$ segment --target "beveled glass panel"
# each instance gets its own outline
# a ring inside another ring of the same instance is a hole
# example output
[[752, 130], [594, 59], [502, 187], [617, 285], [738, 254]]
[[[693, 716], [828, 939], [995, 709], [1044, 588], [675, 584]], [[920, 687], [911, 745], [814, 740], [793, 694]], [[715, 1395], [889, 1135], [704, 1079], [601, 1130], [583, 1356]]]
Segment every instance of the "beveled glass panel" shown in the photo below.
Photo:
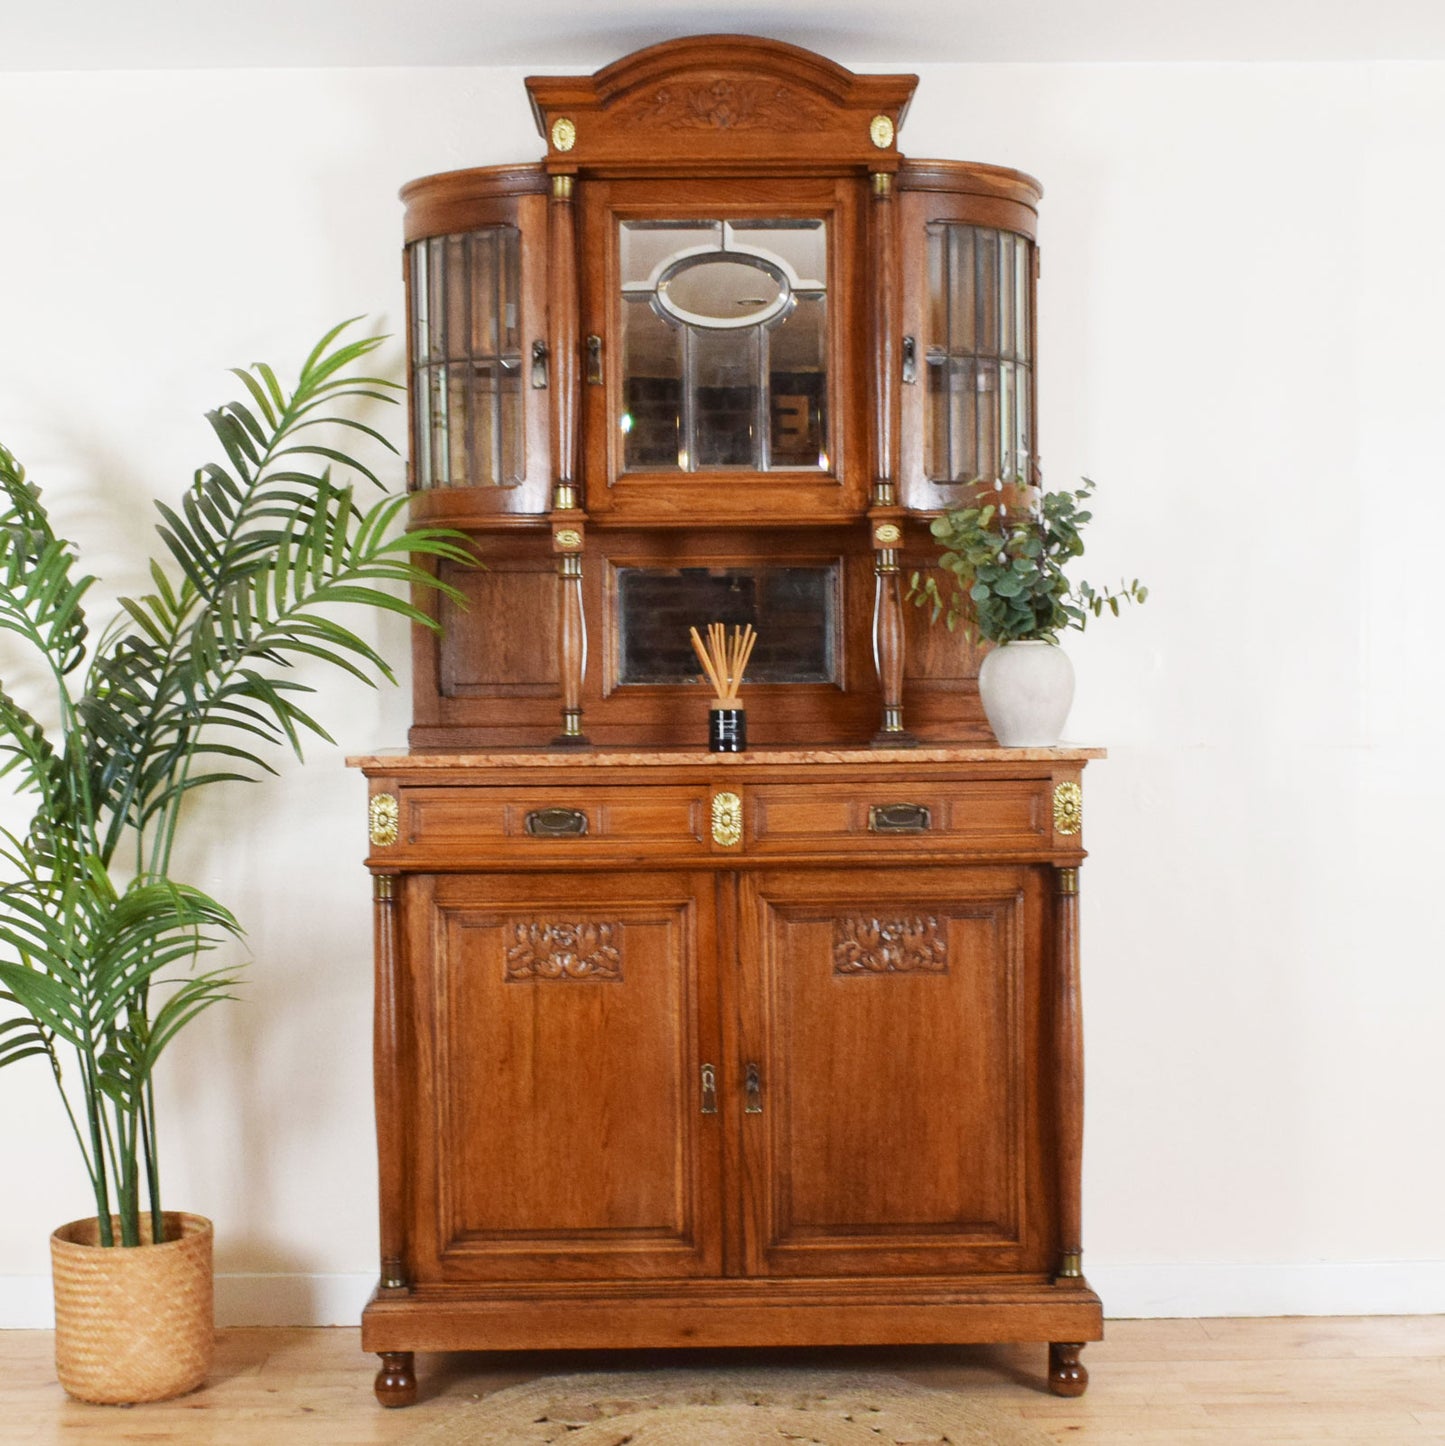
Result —
[[446, 329], [447, 307], [446, 296], [447, 256], [446, 238], [441, 237], [422, 244], [428, 253], [426, 305], [423, 322], [432, 343], [427, 354], [428, 360], [443, 361], [446, 356]]
[[619, 233], [621, 283], [624, 287], [647, 286], [665, 263], [685, 254], [720, 250], [722, 245], [722, 223], [694, 221], [623, 221]]
[[469, 459], [468, 434], [471, 429], [471, 421], [468, 416], [468, 403], [472, 390], [467, 366], [457, 365], [446, 368], [446, 392], [447, 434], [446, 473], [449, 479], [463, 477], [469, 474]]
[[693, 421], [694, 468], [750, 468], [758, 466], [758, 448], [760, 385], [760, 334], [757, 328], [737, 330], [692, 330], [688, 337], [689, 371], [695, 414]]
[[827, 226], [822, 220], [800, 220], [785, 219], [774, 222], [735, 223], [728, 226], [729, 246], [762, 253], [776, 258], [790, 269], [801, 289], [825, 289], [827, 274]]
[[977, 439], [973, 475], [983, 479], [996, 479], [1001, 475], [1000, 462], [1000, 388], [999, 363], [992, 358], [984, 357], [976, 361]]
[[950, 263], [942, 282], [945, 286], [949, 321], [947, 334], [941, 342], [951, 352], [972, 354], [976, 348], [976, 327], [977, 313], [976, 286], [975, 229], [970, 227], [950, 226], [942, 228], [947, 241]]
[[689, 629], [721, 621], [728, 629], [750, 623], [759, 634], [744, 683], [829, 683], [837, 681], [838, 564], [800, 566], [620, 568], [617, 573], [617, 674], [620, 684], [696, 684], [701, 670], [689, 642]]
[[466, 239], [470, 244], [471, 285], [469, 289], [471, 320], [469, 331], [468, 353], [472, 356], [495, 356], [499, 348], [497, 329], [498, 293], [501, 281], [497, 238], [494, 232], [476, 232]]
[[1014, 275], [1015, 283], [1015, 303], [1014, 307], [1015, 329], [1014, 351], [1017, 357], [1024, 362], [1031, 360], [1032, 339], [1031, 334], [1029, 300], [1031, 266], [1028, 241], [1023, 236], [1014, 236], [1016, 254]]
[[790, 290], [786, 277], [775, 267], [758, 258], [735, 258], [723, 251], [686, 259], [665, 272], [657, 287], [658, 304], [684, 324], [736, 327], [755, 325], [777, 314], [788, 301]]
[[503, 363], [499, 389], [497, 453], [498, 461], [498, 475], [506, 486], [520, 485], [525, 477], [526, 463], [522, 444], [524, 419], [523, 373], [520, 366], [512, 366]]
[[975, 234], [975, 266], [976, 348], [980, 354], [996, 354], [999, 346], [1000, 327], [999, 236], [996, 231], [978, 230]]
[[771, 415], [770, 466], [776, 468], [828, 468], [826, 365], [826, 299], [820, 295], [799, 295], [789, 316], [766, 333], [769, 348], [767, 381]]
[[622, 362], [624, 379], [623, 411], [619, 423], [623, 439], [623, 464], [626, 471], [676, 470], [683, 466], [683, 331], [656, 313], [646, 295], [629, 298], [623, 304]]

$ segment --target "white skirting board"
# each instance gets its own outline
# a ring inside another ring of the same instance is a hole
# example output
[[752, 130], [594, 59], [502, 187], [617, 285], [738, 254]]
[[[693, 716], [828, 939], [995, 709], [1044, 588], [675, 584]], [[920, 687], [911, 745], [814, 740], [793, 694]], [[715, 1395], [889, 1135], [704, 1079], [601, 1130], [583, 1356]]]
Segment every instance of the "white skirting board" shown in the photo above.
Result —
[[[1103, 1299], [1106, 1318], [1445, 1314], [1445, 1261], [1288, 1264], [1091, 1264], [1086, 1260], [1087, 1278]], [[216, 1277], [216, 1315], [218, 1326], [312, 1326], [355, 1325], [376, 1281], [371, 1275], [239, 1274]], [[0, 1329], [50, 1329], [54, 1322], [49, 1276], [0, 1276]]]

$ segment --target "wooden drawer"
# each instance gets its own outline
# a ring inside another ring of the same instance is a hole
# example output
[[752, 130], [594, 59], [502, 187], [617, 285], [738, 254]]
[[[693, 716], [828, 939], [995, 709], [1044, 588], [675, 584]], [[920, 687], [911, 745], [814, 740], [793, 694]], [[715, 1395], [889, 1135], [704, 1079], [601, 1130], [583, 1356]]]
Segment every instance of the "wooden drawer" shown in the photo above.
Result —
[[599, 850], [698, 854], [707, 850], [707, 803], [700, 790], [684, 788], [508, 788], [426, 787], [404, 789], [400, 798], [399, 842], [411, 851], [426, 854], [490, 854], [503, 844], [509, 857], [521, 860], [530, 855], [581, 855]]
[[832, 852], [896, 850], [901, 853], [936, 851], [941, 848], [1017, 851], [1049, 846], [1052, 840], [1051, 785], [1047, 779], [969, 783], [889, 783], [846, 785], [765, 785], [750, 790], [747, 848], [760, 853], [788, 853], [822, 850]]

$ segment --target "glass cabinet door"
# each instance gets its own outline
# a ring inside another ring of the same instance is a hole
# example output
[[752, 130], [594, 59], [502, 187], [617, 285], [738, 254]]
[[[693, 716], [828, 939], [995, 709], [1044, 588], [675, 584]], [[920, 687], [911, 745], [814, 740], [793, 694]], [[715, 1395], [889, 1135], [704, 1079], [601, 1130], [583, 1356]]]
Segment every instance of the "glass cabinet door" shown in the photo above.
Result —
[[[588, 352], [583, 402], [589, 511], [633, 514], [643, 521], [684, 514], [715, 519], [805, 518], [818, 509], [833, 514], [863, 505], [867, 479], [844, 476], [843, 456], [863, 428], [853, 417], [864, 398], [848, 327], [863, 312], [854, 291], [863, 272], [856, 198], [844, 185], [830, 181], [707, 183], [706, 198], [694, 205], [667, 199], [667, 182], [594, 186], [583, 222], [584, 330]], [[858, 445], [854, 462], [865, 465], [866, 449]]]
[[[904, 336], [900, 473], [902, 502], [910, 508], [932, 512], [960, 504], [975, 484], [1033, 480], [1035, 465], [1035, 254], [1029, 209], [975, 193], [904, 189], [902, 213], [903, 302], [901, 330]], [[972, 168], [960, 168], [959, 184], [964, 186]]]
[[406, 252], [410, 321], [410, 400], [413, 432], [412, 483], [426, 513], [541, 513], [547, 510], [549, 360], [546, 347], [545, 264], [545, 214], [543, 197], [496, 198], [471, 209], [476, 222], [462, 229], [412, 239]]

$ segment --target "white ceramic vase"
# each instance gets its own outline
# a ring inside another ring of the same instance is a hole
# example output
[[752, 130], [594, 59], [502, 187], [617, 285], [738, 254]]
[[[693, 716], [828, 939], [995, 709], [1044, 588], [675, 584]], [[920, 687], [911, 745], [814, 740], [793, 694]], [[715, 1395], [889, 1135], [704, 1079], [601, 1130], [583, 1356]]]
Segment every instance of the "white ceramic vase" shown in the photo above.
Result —
[[988, 721], [999, 743], [1007, 747], [1046, 747], [1058, 744], [1073, 699], [1074, 677], [1072, 666], [1062, 647], [1045, 640], [1020, 640], [997, 645], [985, 656], [979, 672], [980, 695]]

